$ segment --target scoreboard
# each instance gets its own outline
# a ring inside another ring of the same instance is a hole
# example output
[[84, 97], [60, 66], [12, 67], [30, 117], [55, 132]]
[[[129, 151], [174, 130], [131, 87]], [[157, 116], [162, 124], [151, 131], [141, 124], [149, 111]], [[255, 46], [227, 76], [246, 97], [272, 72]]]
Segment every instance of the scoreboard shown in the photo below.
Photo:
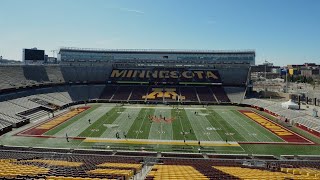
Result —
[[32, 49], [23, 49], [23, 61], [26, 62], [30, 61], [33, 62], [42, 62], [42, 64], [45, 60], [45, 52], [44, 50]]

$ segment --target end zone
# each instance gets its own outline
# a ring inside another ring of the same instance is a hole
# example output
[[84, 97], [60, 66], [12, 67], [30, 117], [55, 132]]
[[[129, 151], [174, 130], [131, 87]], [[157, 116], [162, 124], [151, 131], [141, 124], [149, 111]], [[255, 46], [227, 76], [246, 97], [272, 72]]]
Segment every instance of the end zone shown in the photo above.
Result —
[[79, 107], [75, 109], [72, 109], [72, 110], [55, 117], [49, 119], [32, 127], [18, 133], [15, 135], [22, 136], [40, 136], [47, 132], [48, 131], [54, 128], [68, 120], [81, 113], [85, 111], [91, 107], [87, 106], [85, 107]]
[[241, 113], [258, 124], [271, 132], [288, 143], [297, 144], [315, 144], [315, 143], [304, 137], [290, 130], [275, 122], [274, 122], [267, 118], [252, 111], [246, 110], [239, 110], [240, 114]]

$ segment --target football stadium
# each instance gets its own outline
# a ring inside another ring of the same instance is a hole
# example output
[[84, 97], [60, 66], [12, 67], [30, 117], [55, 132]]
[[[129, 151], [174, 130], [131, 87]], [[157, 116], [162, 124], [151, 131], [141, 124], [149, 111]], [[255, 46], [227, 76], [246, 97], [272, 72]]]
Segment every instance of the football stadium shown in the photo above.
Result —
[[296, 111], [283, 108], [279, 103], [251, 97], [252, 85], [250, 76], [251, 66], [255, 64], [255, 50], [227, 51], [128, 49], [85, 49], [64, 47], [59, 50], [58, 58], [61, 64], [52, 64], [0, 65], [0, 177], [7, 179], [120, 179], [282, 179], [320, 179], [320, 173], [320, 123], [309, 118]]

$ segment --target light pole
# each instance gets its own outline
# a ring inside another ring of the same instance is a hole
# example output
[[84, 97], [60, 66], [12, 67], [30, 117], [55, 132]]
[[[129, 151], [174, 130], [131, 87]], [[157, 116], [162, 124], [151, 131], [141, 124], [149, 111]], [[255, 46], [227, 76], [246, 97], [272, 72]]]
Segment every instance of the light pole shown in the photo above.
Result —
[[264, 90], [265, 98], [267, 95], [266, 89], [267, 77], [267, 66], [269, 62], [266, 60], [265, 61], [264, 65], [265, 63], [265, 72], [264, 73], [265, 77]]

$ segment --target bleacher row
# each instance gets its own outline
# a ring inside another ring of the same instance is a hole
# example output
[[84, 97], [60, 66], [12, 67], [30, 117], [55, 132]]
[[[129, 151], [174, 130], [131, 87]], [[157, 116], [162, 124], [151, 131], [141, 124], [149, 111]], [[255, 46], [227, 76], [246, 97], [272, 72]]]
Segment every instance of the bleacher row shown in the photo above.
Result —
[[[185, 86], [187, 87], [171, 86], [129, 86], [125, 85], [123, 86], [108, 86], [104, 89], [100, 98], [101, 99], [109, 100], [110, 102], [115, 101], [131, 101], [154, 102], [158, 102], [160, 103], [174, 101], [187, 102], [208, 103], [208, 102], [212, 103], [219, 102], [219, 103], [230, 102], [229, 98], [225, 93], [223, 87], [219, 86], [213, 87], [205, 87], [207, 86], [199, 87], [191, 87]], [[169, 93], [172, 89], [179, 96], [183, 96], [185, 99], [171, 97], [174, 96]], [[157, 91], [159, 91], [154, 89], [160, 89], [159, 93], [158, 93], [153, 96], [149, 96], [147, 95]], [[145, 98], [142, 97], [145, 96]]]
[[260, 99], [245, 99], [241, 102], [244, 104], [252, 105], [253, 106], [262, 108], [266, 110], [274, 113], [280, 116], [281, 117], [287, 118], [292, 124], [298, 123], [303, 125], [315, 131], [316, 131], [320, 132], [320, 120], [316, 118], [311, 116], [311, 114], [307, 114], [307, 111], [303, 111], [287, 109], [281, 106], [281, 102], [276, 102]]
[[99, 154], [86, 150], [71, 153], [67, 153], [67, 150], [47, 151], [43, 148], [43, 152], [19, 147], [0, 147], [0, 179], [58, 179], [62, 180], [67, 179], [77, 180], [88, 179], [120, 179], [124, 180], [131, 179], [145, 179], [149, 180], [156, 179], [171, 179], [175, 180], [182, 179], [276, 179], [319, 179], [320, 175], [320, 166], [319, 159], [305, 161], [303, 160], [256, 160], [241, 159], [242, 155], [237, 158], [234, 154], [232, 159], [215, 157], [207, 159], [193, 158], [189, 156], [186, 158], [177, 158], [173, 157], [167, 158], [148, 158], [143, 156], [144, 152], [136, 156], [130, 156], [130, 153], [121, 156], [104, 154], [100, 153]]
[[[113, 68], [111, 65], [103, 66], [57, 66], [53, 65], [47, 66], [40, 66], [32, 65], [34, 66], [20, 65], [6, 65], [4, 66], [0, 66], [0, 70], [1, 74], [0, 79], [0, 91], [4, 89], [13, 89], [23, 87], [35, 86], [39, 85], [48, 84], [65, 83], [74, 82], [72, 83], [81, 82], [104, 82], [108, 81], [111, 72]], [[221, 68], [218, 70], [223, 84], [228, 85], [242, 86], [246, 83], [248, 75], [248, 69], [229, 67], [225, 68]]]
[[111, 71], [112, 67], [110, 66], [33, 66], [10, 65], [6, 66], [0, 66], [1, 77], [0, 78], [0, 89], [7, 89], [40, 85], [47, 84], [63, 83], [76, 82], [106, 82], [107, 78]]
[[[38, 107], [40, 105], [50, 109], [54, 108], [56, 106], [61, 106], [76, 101], [83, 101], [95, 99], [103, 99], [112, 102], [114, 101], [119, 102], [119, 101], [126, 102], [133, 101], [148, 102], [146, 101], [165, 102], [176, 101], [185, 102], [208, 103], [223, 103], [230, 102], [239, 103], [242, 99], [245, 89], [241, 87], [203, 86], [194, 87], [184, 86], [151, 86], [143, 85], [145, 86], [121, 85], [100, 85], [75, 85], [41, 88], [33, 90], [26, 90], [18, 93], [0, 94], [0, 101], [10, 100], [9, 101], [10, 106], [15, 106], [16, 112], [20, 112], [26, 109], [32, 109]], [[155, 97], [142, 97], [154, 92], [154, 89], [160, 89], [162, 95], [159, 94]], [[167, 89], [173, 90], [179, 96], [183, 96], [183, 99], [174, 98], [172, 94], [168, 94], [169, 90]], [[229, 92], [230, 89], [236, 90], [236, 92], [232, 91], [226, 95], [225, 91]]]
[[[33, 90], [26, 90], [15, 93], [4, 94], [0, 94], [0, 101], [8, 101], [6, 107], [11, 106], [19, 112], [28, 109], [32, 109], [40, 106], [44, 106], [48, 108], [53, 108], [55, 105], [62, 106], [69, 103], [77, 101], [83, 101], [95, 99], [100, 99], [112, 101], [142, 101], [147, 102], [148, 100], [152, 100], [160, 102], [169, 101], [176, 101], [179, 99], [174, 99], [171, 94], [168, 98], [163, 95], [159, 95], [153, 98], [143, 97], [155, 91], [152, 89], [161, 89], [160, 91], [164, 93], [174, 89], [174, 92], [179, 96], [184, 96], [185, 98], [178, 101], [187, 102], [195, 102], [199, 103], [212, 102], [230, 102], [231, 95], [225, 93], [225, 89], [221, 86], [214, 86], [210, 87], [204, 86], [200, 87], [178, 86], [151, 86], [143, 85], [145, 86], [115, 85], [66, 85], [64, 86], [59, 86], [35, 89]], [[238, 87], [233, 87], [233, 89], [238, 88], [239, 97], [243, 96], [244, 88]]]

